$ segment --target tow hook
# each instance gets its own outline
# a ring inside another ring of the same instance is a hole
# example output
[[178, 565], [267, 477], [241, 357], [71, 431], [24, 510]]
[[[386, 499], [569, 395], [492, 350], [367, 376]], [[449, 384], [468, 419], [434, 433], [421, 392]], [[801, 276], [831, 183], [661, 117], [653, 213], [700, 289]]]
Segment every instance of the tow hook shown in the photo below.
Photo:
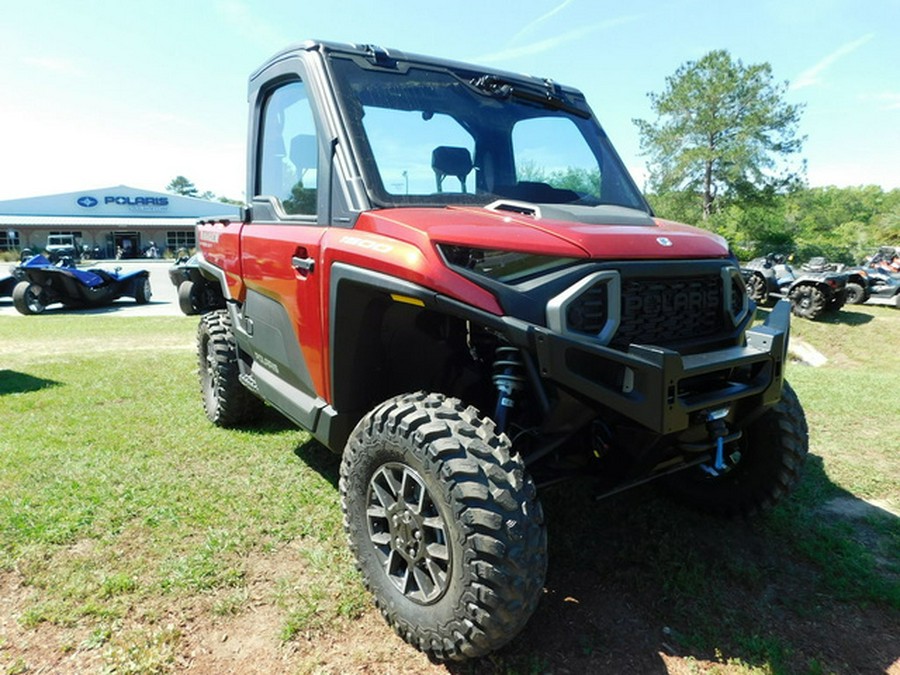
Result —
[[[712, 439], [714, 439], [715, 451], [712, 464], [705, 463], [698, 466], [710, 476], [717, 477], [730, 467], [725, 461], [724, 454], [725, 443], [735, 441], [741, 436], [741, 432], [729, 434], [725, 419], [729, 411], [727, 408], [708, 412], [707, 417], [707, 428]], [[740, 453], [736, 450], [729, 458], [732, 465], [736, 464], [740, 459]]]

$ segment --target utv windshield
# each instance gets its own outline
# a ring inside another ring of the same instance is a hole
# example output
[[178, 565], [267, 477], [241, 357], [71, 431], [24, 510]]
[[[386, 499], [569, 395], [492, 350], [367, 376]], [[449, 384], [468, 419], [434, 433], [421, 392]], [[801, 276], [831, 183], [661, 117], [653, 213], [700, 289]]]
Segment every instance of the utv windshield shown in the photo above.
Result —
[[604, 134], [589, 113], [582, 97], [536, 80], [509, 80], [477, 72], [401, 62], [378, 68], [363, 58], [333, 53], [331, 63], [345, 117], [374, 201], [384, 206], [450, 204], [485, 205], [502, 198], [543, 204], [612, 205], [648, 211], [647, 205]]

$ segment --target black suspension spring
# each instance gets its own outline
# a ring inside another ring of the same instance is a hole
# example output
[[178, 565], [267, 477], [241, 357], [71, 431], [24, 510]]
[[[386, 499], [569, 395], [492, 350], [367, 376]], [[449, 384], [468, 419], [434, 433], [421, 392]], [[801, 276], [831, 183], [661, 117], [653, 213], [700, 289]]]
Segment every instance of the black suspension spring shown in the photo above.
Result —
[[518, 348], [508, 345], [501, 345], [495, 349], [492, 379], [498, 393], [498, 398], [494, 418], [500, 432], [505, 432], [507, 427], [509, 413], [515, 406], [515, 394], [525, 388], [526, 380], [522, 356]]

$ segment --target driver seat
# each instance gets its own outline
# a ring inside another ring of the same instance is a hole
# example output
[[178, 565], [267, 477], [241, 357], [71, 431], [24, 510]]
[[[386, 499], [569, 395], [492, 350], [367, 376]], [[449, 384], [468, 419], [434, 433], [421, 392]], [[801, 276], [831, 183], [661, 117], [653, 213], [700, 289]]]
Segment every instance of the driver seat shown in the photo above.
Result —
[[457, 178], [460, 182], [461, 192], [466, 194], [466, 178], [473, 168], [472, 158], [468, 149], [463, 147], [439, 146], [432, 151], [432, 168], [435, 172], [437, 193], [442, 193], [442, 186], [444, 178], [449, 175]]

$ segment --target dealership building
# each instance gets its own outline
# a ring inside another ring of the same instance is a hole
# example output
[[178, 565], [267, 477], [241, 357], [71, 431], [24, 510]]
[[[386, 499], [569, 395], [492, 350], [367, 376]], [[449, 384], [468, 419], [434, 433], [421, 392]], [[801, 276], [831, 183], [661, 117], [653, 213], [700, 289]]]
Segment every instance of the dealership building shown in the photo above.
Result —
[[121, 186], [68, 193], [0, 201], [0, 251], [28, 249], [36, 253], [43, 250], [50, 235], [72, 235], [80, 249], [92, 257], [140, 257], [155, 249], [159, 255], [195, 248], [195, 223], [200, 218], [234, 218], [239, 216], [239, 206], [167, 193], [161, 193]]

